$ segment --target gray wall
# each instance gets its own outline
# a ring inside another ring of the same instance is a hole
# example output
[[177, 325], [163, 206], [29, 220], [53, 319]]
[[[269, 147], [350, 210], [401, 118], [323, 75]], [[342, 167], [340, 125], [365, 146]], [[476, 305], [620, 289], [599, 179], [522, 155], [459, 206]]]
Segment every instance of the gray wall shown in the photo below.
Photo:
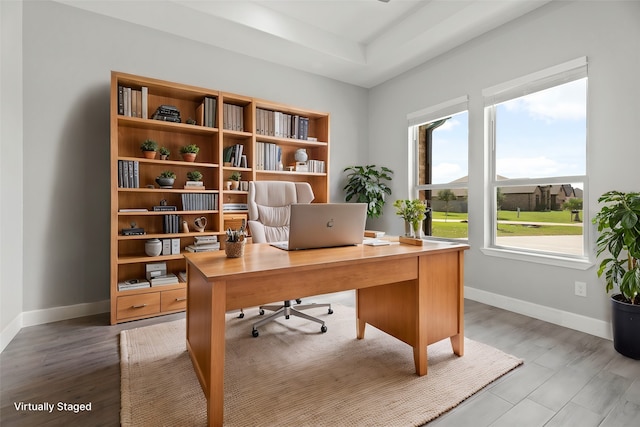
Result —
[[24, 7], [24, 225], [24, 293], [23, 311], [98, 301], [108, 299], [109, 249], [109, 99], [110, 69], [256, 97], [315, 110], [331, 112], [331, 163], [330, 192], [332, 201], [342, 199], [340, 170], [349, 163], [363, 161], [367, 141], [367, 90], [230, 52], [51, 2], [25, 2]]
[[[0, 129], [0, 332], [15, 320], [22, 311], [23, 293], [22, 285], [23, 281], [23, 217], [22, 213], [23, 197], [22, 188], [23, 155], [21, 142], [23, 137], [22, 104], [22, 4], [17, 2], [0, 2], [0, 51], [2, 55], [0, 63], [0, 115], [2, 122]], [[14, 325], [15, 333], [19, 329], [19, 325]], [[0, 343], [0, 349], [5, 347]]]
[[[582, 56], [587, 56], [589, 63], [588, 135], [589, 219], [597, 208], [597, 197], [607, 190], [638, 191], [640, 183], [637, 170], [640, 157], [640, 110], [637, 103], [640, 98], [640, 2], [554, 2], [377, 87], [370, 91], [370, 161], [386, 165], [397, 172], [393, 186], [394, 199], [408, 196], [407, 156], [408, 152], [406, 114], [464, 95], [469, 94], [470, 145], [469, 150], [469, 239], [471, 248], [466, 257], [465, 282], [468, 287], [608, 322], [609, 311], [603, 283], [597, 279], [594, 267], [586, 271], [488, 256], [481, 251], [484, 239], [485, 204], [488, 196], [484, 189], [485, 164], [482, 89]], [[380, 227], [390, 232], [402, 233], [402, 224], [387, 205]], [[574, 296], [574, 281], [588, 282], [588, 298]]]

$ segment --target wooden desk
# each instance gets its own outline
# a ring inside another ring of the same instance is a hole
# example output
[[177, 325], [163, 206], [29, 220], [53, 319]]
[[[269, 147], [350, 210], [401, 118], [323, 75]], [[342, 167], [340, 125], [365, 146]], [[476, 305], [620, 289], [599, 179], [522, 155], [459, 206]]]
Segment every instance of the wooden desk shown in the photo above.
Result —
[[[226, 258], [223, 251], [186, 254], [188, 275], [187, 298], [187, 347], [197, 375], [207, 400], [209, 426], [223, 426], [225, 335], [225, 311], [244, 308], [276, 301], [288, 300], [321, 294], [356, 289], [356, 337], [363, 339], [366, 322], [384, 331], [413, 347], [416, 374], [427, 375], [427, 345], [447, 338], [451, 340], [453, 353], [463, 356], [463, 286], [464, 252], [469, 246], [444, 243], [428, 243], [423, 246], [397, 245], [371, 247], [362, 245], [347, 247], [288, 252], [263, 244], [246, 245], [244, 258]], [[326, 339], [331, 341], [331, 324], [329, 318]], [[247, 322], [247, 335], [251, 334], [251, 325]]]

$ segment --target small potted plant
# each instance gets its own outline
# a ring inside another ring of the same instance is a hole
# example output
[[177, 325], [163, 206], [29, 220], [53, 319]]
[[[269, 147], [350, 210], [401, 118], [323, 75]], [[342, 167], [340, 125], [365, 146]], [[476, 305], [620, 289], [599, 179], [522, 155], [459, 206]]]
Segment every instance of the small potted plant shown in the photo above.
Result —
[[188, 145], [181, 147], [180, 151], [184, 160], [190, 162], [194, 162], [197, 155], [199, 151], [199, 147], [197, 145], [193, 144], [188, 144]]
[[156, 179], [156, 181], [161, 188], [172, 188], [175, 181], [176, 176], [174, 172], [167, 170], [162, 172], [161, 173]]
[[188, 172], [187, 173], [187, 181], [185, 185], [185, 188], [192, 189], [204, 189], [202, 181], [203, 175], [202, 173], [196, 170]]
[[168, 159], [170, 154], [170, 150], [165, 147], [161, 147], [159, 151], [161, 160], [166, 160]]
[[418, 199], [399, 199], [394, 202], [394, 206], [396, 209], [396, 214], [403, 218], [405, 221], [405, 234], [410, 237], [415, 238], [421, 238], [422, 221], [425, 219], [426, 206], [422, 200]]
[[140, 148], [143, 153], [144, 157], [150, 159], [154, 159], [156, 156], [156, 152], [158, 148], [158, 144], [154, 140], [148, 139], [144, 140], [142, 143], [140, 147]]
[[225, 253], [227, 257], [231, 258], [235, 258], [242, 257], [244, 253], [244, 248], [246, 241], [246, 235], [244, 227], [237, 230], [233, 230], [229, 228], [226, 233], [227, 236], [225, 244]]
[[235, 171], [230, 174], [229, 179], [231, 182], [231, 189], [234, 190], [238, 190], [241, 178], [241, 176], [240, 172], [236, 171]]
[[638, 360], [640, 359], [640, 200], [640, 192], [628, 192], [610, 191], [603, 194], [597, 201], [604, 205], [592, 220], [597, 226], [599, 236], [596, 242], [598, 256], [605, 254], [597, 271], [598, 277], [605, 277], [606, 285], [605, 287], [607, 294], [616, 288], [618, 292], [611, 295], [612, 317], [612, 327], [614, 347], [620, 354]]

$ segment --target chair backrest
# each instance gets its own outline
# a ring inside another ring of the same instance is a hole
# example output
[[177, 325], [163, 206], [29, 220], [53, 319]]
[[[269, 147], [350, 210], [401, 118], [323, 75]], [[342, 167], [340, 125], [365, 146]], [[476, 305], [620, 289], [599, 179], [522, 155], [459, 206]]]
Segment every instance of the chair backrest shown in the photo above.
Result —
[[249, 219], [248, 224], [250, 229], [253, 242], [258, 243], [280, 241], [284, 241], [288, 239], [290, 217], [290, 205], [294, 203], [310, 203], [314, 198], [313, 191], [309, 183], [303, 182], [273, 181], [249, 181], [249, 188], [248, 198]]

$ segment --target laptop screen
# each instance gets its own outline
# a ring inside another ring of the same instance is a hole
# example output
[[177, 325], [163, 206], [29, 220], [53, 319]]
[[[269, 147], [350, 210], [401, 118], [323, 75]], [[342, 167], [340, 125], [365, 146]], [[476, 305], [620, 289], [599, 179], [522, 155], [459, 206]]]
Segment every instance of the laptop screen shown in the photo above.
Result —
[[366, 220], [366, 203], [317, 203], [315, 204], [291, 204], [289, 237], [287, 250], [293, 250], [332, 247], [362, 244]]

